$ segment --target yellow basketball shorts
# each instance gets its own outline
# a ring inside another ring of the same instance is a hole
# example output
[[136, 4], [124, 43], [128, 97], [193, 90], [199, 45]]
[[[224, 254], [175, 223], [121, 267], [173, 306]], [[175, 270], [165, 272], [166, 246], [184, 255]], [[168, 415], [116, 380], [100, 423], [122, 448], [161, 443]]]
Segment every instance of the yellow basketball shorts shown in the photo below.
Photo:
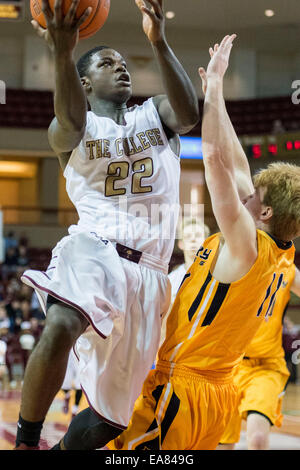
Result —
[[199, 375], [189, 369], [176, 367], [173, 371], [171, 378], [168, 372], [161, 369], [161, 363], [158, 363], [159, 370], [151, 370], [145, 382], [142, 393], [136, 402], [133, 414], [128, 429], [107, 446], [113, 450], [214, 450], [218, 444], [230, 416], [237, 405], [237, 390], [233, 383], [232, 377], [225, 379], [210, 377]]
[[237, 369], [234, 378], [234, 382], [239, 392], [238, 402], [238, 406], [232, 415], [224, 433], [220, 441], [223, 444], [231, 444], [239, 442], [241, 429], [242, 419], [246, 419], [249, 411], [255, 411], [266, 416], [272, 424], [280, 427], [282, 422], [281, 406], [285, 388], [289, 375], [284, 358], [276, 359], [244, 359]]

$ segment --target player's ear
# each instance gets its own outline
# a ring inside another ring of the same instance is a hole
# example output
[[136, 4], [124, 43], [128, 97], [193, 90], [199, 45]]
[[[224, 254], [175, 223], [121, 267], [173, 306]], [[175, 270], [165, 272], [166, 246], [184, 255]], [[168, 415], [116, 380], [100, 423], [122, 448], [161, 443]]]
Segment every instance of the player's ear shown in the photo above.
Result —
[[82, 77], [81, 79], [81, 83], [87, 94], [91, 92], [92, 89], [91, 84], [91, 83], [88, 77]]
[[273, 214], [273, 210], [271, 206], [263, 206], [262, 208], [261, 215], [261, 219], [263, 222], [267, 222], [272, 218]]
[[184, 251], [183, 241], [181, 240], [178, 241], [178, 246], [180, 250]]

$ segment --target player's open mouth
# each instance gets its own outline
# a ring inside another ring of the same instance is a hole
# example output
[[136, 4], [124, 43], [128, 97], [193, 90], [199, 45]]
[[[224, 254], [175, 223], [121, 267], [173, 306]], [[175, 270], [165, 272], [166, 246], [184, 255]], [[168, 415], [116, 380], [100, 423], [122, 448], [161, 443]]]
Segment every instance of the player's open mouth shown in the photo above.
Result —
[[122, 73], [124, 74], [122, 74], [118, 77], [117, 82], [121, 82], [126, 86], [130, 86], [131, 84], [130, 78], [128, 74]]

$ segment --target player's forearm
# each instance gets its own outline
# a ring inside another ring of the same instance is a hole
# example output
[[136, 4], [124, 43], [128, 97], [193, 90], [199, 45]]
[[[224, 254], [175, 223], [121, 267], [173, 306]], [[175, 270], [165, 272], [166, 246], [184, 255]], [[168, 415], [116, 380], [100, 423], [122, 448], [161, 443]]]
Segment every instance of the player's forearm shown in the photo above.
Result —
[[220, 79], [210, 79], [208, 82], [203, 111], [202, 128], [203, 152], [204, 164], [209, 160], [216, 159], [222, 160], [223, 165], [234, 174], [234, 169], [232, 156], [233, 146], [231, 131], [226, 114], [226, 110], [224, 105], [223, 90], [223, 81]]
[[244, 173], [249, 178], [251, 186], [252, 184], [251, 172], [250, 168], [249, 163], [242, 146], [238, 138], [229, 116], [226, 107], [225, 100], [223, 99], [225, 112], [228, 128], [230, 130], [233, 146], [233, 154], [234, 166]]
[[87, 104], [86, 98], [75, 63], [71, 53], [66, 54], [60, 54], [54, 55], [55, 65], [55, 82], [54, 103], [55, 115], [60, 124], [63, 128], [78, 131], [82, 130], [85, 126], [86, 122]]
[[232, 145], [232, 155], [233, 163], [235, 171], [235, 180], [241, 200], [254, 193], [254, 187], [251, 175], [251, 172], [247, 157], [246, 156], [239, 140], [233, 126], [227, 111], [225, 102], [223, 99], [224, 105], [224, 113], [227, 124], [228, 129], [230, 133]]
[[208, 81], [207, 91], [205, 97], [202, 124], [202, 137], [203, 159], [205, 170], [205, 178], [213, 207], [213, 211], [220, 229], [224, 234], [228, 234], [228, 227], [233, 223], [235, 223], [239, 215], [240, 206], [235, 179], [232, 157], [232, 148], [230, 131], [226, 117], [223, 104], [223, 87], [222, 80], [212, 79]]
[[155, 57], [158, 63], [165, 91], [166, 94], [178, 121], [183, 129], [190, 129], [194, 127], [199, 120], [199, 110], [197, 94], [186, 72], [165, 40], [162, 40], [152, 45]]

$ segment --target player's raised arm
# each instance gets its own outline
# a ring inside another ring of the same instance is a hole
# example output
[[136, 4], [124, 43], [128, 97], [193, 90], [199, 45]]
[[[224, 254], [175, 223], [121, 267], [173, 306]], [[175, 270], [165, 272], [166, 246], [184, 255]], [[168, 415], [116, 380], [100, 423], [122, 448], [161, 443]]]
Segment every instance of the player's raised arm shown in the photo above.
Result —
[[[86, 97], [80, 79], [73, 56], [73, 53], [79, 38], [79, 28], [92, 11], [89, 7], [80, 18], [76, 20], [76, 11], [80, 0], [73, 0], [67, 14], [63, 17], [62, 6], [63, 0], [56, 0], [53, 13], [50, 7], [48, 0], [42, 0], [42, 8], [46, 21], [47, 29], [41, 28], [35, 20], [32, 21], [33, 26], [39, 36], [45, 39], [53, 54], [55, 69], [55, 86], [54, 101], [55, 117], [50, 125], [48, 133], [50, 145], [59, 157], [62, 168], [66, 165], [69, 154], [79, 143], [83, 136], [85, 130], [87, 108]], [[62, 154], [68, 154], [64, 159]]]
[[251, 263], [255, 260], [257, 255], [256, 238], [256, 230], [254, 220], [248, 211], [243, 205], [240, 199], [235, 178], [234, 143], [230, 126], [225, 111], [223, 93], [223, 78], [228, 66], [229, 57], [235, 35], [224, 37], [217, 51], [211, 58], [207, 71], [207, 87], [204, 105], [202, 127], [203, 151], [203, 158], [205, 169], [205, 176], [212, 203], [214, 214], [232, 256], [241, 260]]
[[158, 110], [162, 121], [168, 128], [174, 132], [182, 134], [189, 132], [195, 126], [199, 120], [198, 100], [197, 95], [191, 82], [188, 76], [166, 41], [165, 30], [165, 20], [163, 8], [163, 0], [149, 0], [146, 2], [142, 0], [135, 0], [136, 4], [142, 13], [144, 31], [152, 46], [154, 54], [159, 66], [166, 95], [159, 95], [154, 98], [154, 102]]
[[[241, 144], [237, 136], [230, 119], [226, 107], [225, 102], [223, 97], [224, 113], [225, 117], [228, 127], [231, 133], [232, 143], [233, 144], [232, 151], [233, 151], [232, 155], [234, 163], [235, 177], [240, 197], [242, 199], [254, 193], [254, 190], [249, 163]], [[202, 90], [204, 95], [206, 94], [207, 84], [207, 75], [205, 70], [202, 66], [199, 69], [199, 74], [202, 81]], [[215, 44], [214, 48], [210, 47], [209, 52], [211, 59], [216, 51], [217, 52], [219, 45]]]

